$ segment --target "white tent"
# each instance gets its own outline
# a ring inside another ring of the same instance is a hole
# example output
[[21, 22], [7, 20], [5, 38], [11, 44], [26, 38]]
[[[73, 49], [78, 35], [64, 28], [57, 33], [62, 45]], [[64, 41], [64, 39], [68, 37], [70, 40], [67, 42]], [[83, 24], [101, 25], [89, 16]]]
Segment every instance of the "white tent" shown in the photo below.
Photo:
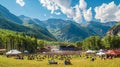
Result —
[[23, 52], [26, 54], [30, 53], [26, 50]]
[[11, 50], [7, 52], [6, 51], [6, 55], [12, 55], [21, 54], [21, 52], [17, 50]]
[[89, 50], [85, 51], [88, 53], [95, 53], [95, 51]]
[[108, 51], [101, 49], [100, 49], [99, 52], [103, 52], [104, 53]]
[[99, 52], [104, 52], [104, 50], [102, 49], [100, 49]]
[[54, 48], [50, 50], [53, 52], [56, 52], [60, 50], [56, 48]]
[[105, 55], [105, 53], [104, 52], [100, 52], [96, 54], [100, 56]]

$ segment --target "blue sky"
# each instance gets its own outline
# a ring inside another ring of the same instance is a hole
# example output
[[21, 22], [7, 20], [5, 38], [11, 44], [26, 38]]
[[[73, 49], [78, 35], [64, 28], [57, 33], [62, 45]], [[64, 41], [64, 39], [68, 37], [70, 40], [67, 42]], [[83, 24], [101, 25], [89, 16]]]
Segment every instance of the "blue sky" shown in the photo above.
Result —
[[[119, 3], [120, 5], [120, 0], [4, 0], [0, 0], [0, 4], [4, 6], [8, 9], [9, 9], [9, 11], [18, 16], [21, 15], [23, 15], [28, 16], [33, 18], [37, 18], [41, 20], [45, 20], [50, 18], [54, 18], [69, 19], [73, 20], [79, 23], [85, 21], [90, 21], [95, 20], [104, 22], [105, 21], [119, 21], [118, 19], [120, 16], [120, 8]], [[114, 9], [115, 8], [116, 8], [115, 11], [109, 11]], [[112, 13], [110, 12], [114, 12], [114, 14], [110, 15], [108, 15]], [[106, 11], [102, 13], [99, 12], [102, 11]], [[103, 3], [106, 3], [106, 5], [103, 5]], [[110, 7], [110, 10], [106, 8], [109, 8]], [[114, 2], [114, 3], [111, 2], [115, 1]], [[115, 18], [112, 17], [117, 17]], [[18, 3], [16, 2], [18, 1]], [[105, 13], [105, 17], [104, 15]], [[53, 5], [50, 5], [51, 4]], [[113, 7], [112, 6], [113, 4]]]

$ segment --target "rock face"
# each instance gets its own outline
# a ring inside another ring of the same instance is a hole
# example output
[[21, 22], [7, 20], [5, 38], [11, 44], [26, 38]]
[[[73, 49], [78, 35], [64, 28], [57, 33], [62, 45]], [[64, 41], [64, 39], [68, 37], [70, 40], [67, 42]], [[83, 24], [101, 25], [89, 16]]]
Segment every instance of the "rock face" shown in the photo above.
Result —
[[108, 36], [113, 35], [119, 35], [120, 29], [120, 24], [118, 24], [116, 25], [110, 29], [107, 33]]

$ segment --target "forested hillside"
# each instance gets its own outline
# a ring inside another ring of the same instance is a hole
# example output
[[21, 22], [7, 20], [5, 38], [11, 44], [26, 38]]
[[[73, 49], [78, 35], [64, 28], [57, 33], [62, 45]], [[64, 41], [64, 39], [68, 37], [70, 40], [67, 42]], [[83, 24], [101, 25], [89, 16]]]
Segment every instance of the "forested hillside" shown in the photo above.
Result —
[[[46, 29], [43, 28], [40, 28], [38, 25], [37, 27], [31, 28], [30, 27], [27, 27], [19, 24], [21, 24], [16, 23], [9, 20], [0, 17], [0, 28], [3, 28], [3, 29], [9, 29], [9, 30], [12, 30], [17, 32], [24, 32], [26, 35], [33, 35], [36, 36], [37, 38], [44, 39], [44, 40], [57, 40], [54, 38], [54, 36], [47, 31]], [[39, 27], [39, 28], [38, 28]]]

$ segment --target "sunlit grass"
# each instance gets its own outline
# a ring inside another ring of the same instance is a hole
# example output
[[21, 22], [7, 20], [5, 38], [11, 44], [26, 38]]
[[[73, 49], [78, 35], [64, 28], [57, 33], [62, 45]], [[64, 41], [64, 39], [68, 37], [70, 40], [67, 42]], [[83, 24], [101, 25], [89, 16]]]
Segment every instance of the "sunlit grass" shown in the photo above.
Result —
[[28, 59], [22, 60], [17, 60], [13, 58], [7, 58], [4, 56], [0, 56], [0, 67], [120, 67], [120, 58], [116, 58], [111, 60], [110, 59], [104, 60], [100, 60], [102, 59], [96, 58], [98, 59], [93, 62], [89, 60], [91, 59], [87, 59], [75, 58], [71, 60], [72, 64], [73, 65], [64, 65], [63, 62], [65, 61], [61, 60], [57, 60], [57, 58], [56, 61], [58, 61], [59, 64], [55, 65], [49, 65], [48, 63], [48, 59], [42, 60], [44, 61], [30, 60], [26, 60]]

